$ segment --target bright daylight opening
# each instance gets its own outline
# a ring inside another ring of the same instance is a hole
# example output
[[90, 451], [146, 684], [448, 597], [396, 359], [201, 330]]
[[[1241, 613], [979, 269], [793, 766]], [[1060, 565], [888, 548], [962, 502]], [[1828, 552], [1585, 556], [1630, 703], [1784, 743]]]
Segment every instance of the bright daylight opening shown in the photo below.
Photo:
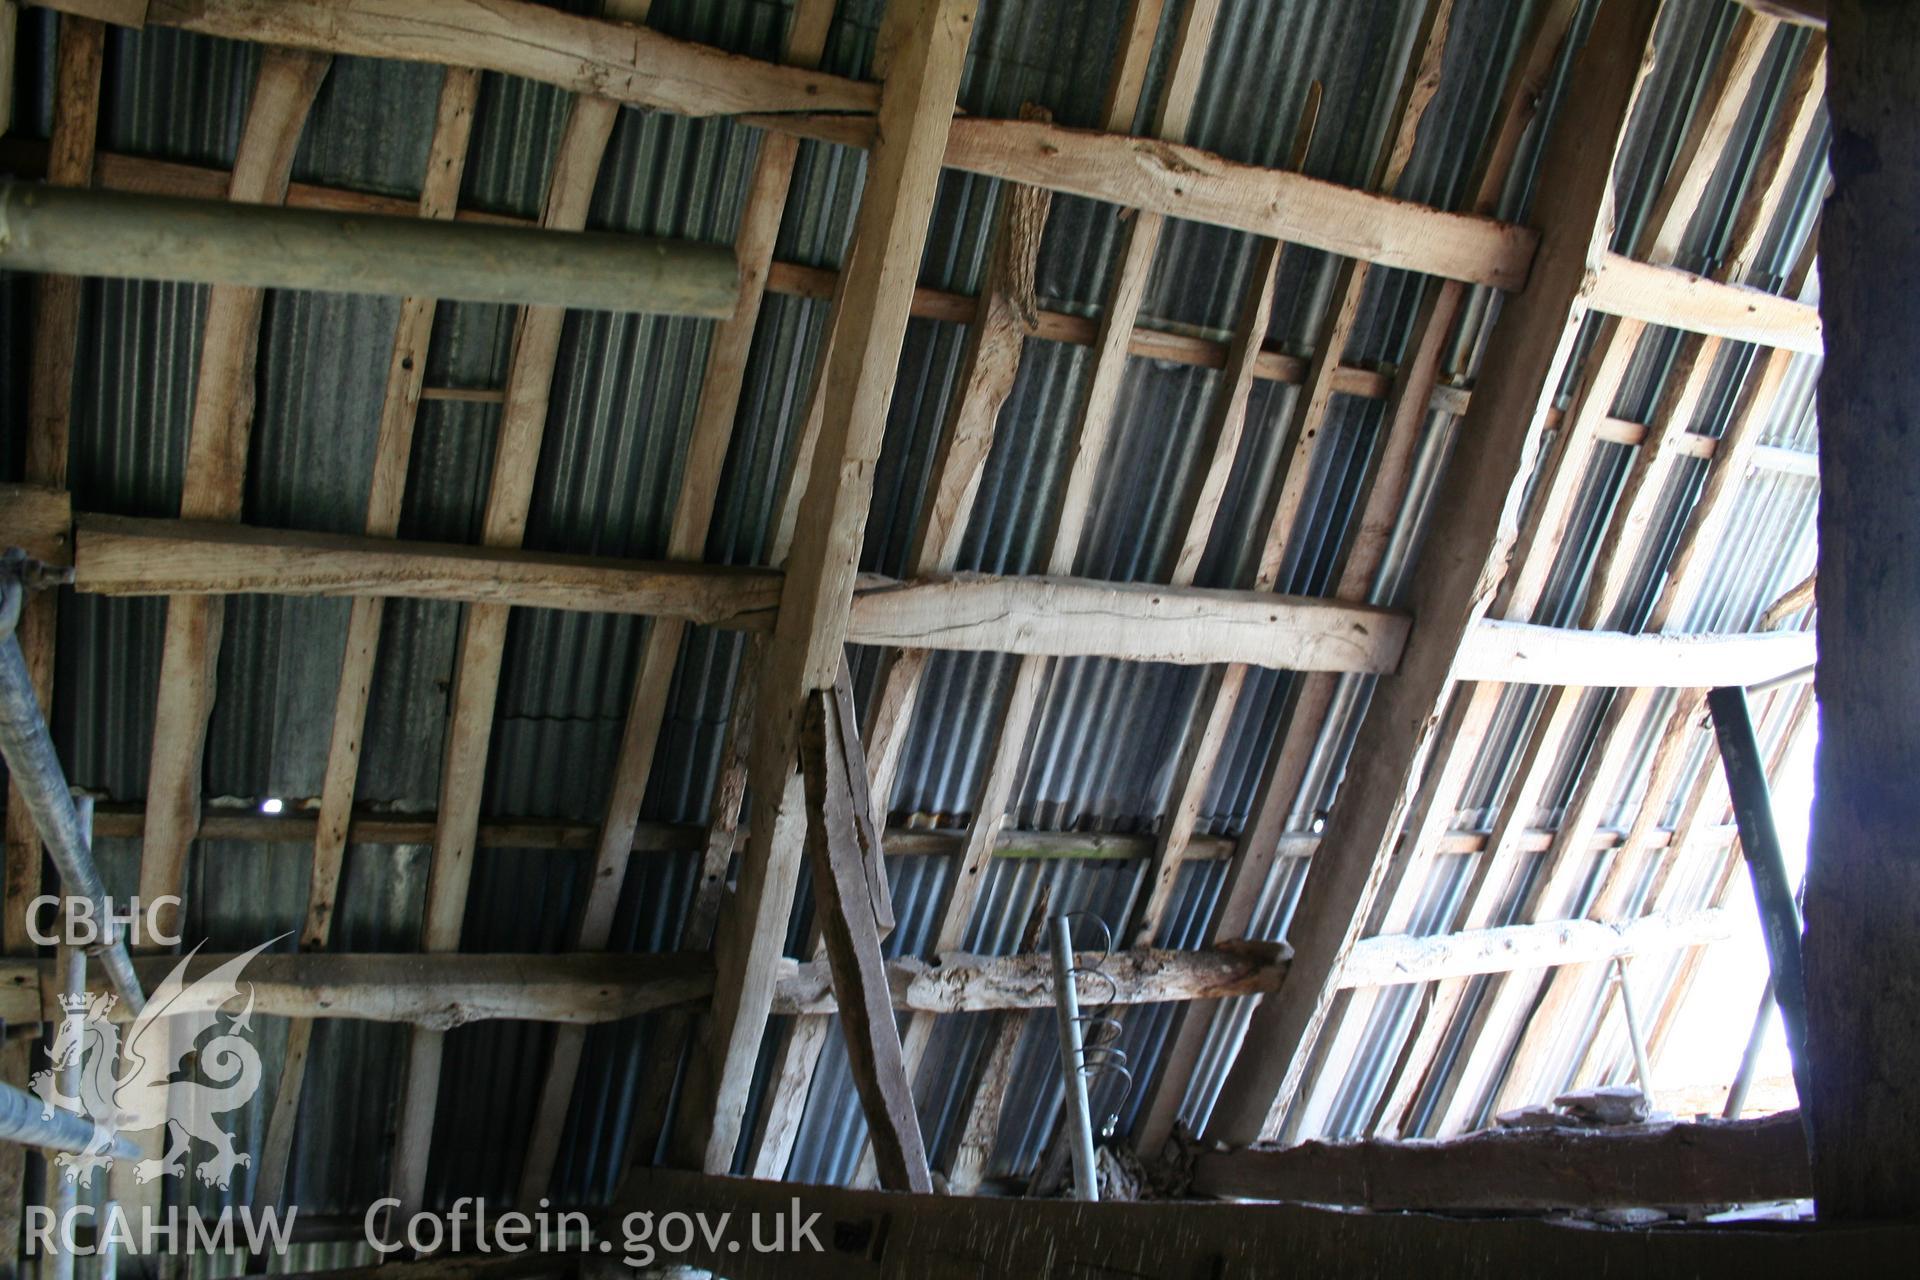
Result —
[[[1709, 950], [1654, 1070], [1656, 1106], [1682, 1117], [1721, 1114], [1754, 1023], [1770, 970], [1753, 895], [1743, 865], [1725, 906], [1736, 918], [1736, 935]], [[1772, 790], [1775, 820], [1787, 870], [1797, 885], [1804, 875], [1813, 789], [1813, 762], [1817, 733], [1809, 734], [1782, 764]], [[1785, 1039], [1777, 1010], [1769, 1009], [1767, 1028], [1742, 1115], [1757, 1117], [1798, 1106]]]

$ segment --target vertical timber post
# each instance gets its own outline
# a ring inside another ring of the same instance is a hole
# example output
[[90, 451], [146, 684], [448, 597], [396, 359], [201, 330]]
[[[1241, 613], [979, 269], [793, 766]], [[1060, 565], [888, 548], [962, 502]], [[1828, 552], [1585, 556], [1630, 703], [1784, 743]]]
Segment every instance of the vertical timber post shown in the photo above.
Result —
[[1833, 188], [1819, 234], [1826, 355], [1819, 385], [1820, 443], [1818, 694], [1821, 722], [1805, 915], [1814, 1183], [1820, 1217], [1911, 1218], [1920, 1211], [1920, 1071], [1920, 786], [1920, 662], [1920, 368], [1911, 357], [1920, 346], [1920, 238], [1920, 10], [1920, 6], [1898, 0], [1833, 0], [1828, 31]]

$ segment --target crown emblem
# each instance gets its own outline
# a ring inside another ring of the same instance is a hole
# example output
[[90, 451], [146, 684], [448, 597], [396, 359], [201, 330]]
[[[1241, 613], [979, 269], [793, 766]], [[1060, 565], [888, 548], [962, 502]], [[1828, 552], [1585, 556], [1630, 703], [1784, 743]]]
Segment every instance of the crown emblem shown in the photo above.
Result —
[[87, 994], [61, 994], [59, 998], [59, 1003], [64, 1010], [71, 1014], [85, 1014], [89, 1008], [90, 998]]

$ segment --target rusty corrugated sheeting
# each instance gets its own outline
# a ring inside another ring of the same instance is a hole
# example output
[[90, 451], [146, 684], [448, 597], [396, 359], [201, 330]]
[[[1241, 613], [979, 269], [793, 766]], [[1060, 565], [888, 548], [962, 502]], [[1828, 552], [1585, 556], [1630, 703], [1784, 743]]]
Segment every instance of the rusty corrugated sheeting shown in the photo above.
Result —
[[[537, 548], [634, 557], [661, 554], [711, 331], [707, 321], [573, 313], [566, 325], [527, 542]], [[1325, 87], [1307, 172], [1361, 184], [1385, 136], [1419, 4], [1227, 0], [1189, 136], [1237, 160], [1281, 163], [1310, 83]], [[389, 300], [272, 294], [267, 307], [245, 519], [280, 527], [351, 531], [361, 526], [395, 305]], [[181, 286], [93, 281], [84, 290], [71, 480], [79, 509], [145, 515], [177, 512], [205, 291]], [[510, 629], [484, 802], [488, 816], [597, 820], [605, 803], [644, 620], [516, 609]], [[1194, 669], [1082, 659], [1053, 663], [1014, 807], [1018, 827], [1142, 833], [1162, 815], [1201, 677]], [[208, 796], [310, 803], [319, 789], [347, 609], [343, 602], [248, 597], [231, 602], [207, 760]], [[1119, 581], [1163, 578], [1179, 536], [1177, 494], [1200, 458], [1198, 423], [1221, 378], [1211, 369], [1133, 361], [1078, 570]], [[164, 602], [69, 596], [62, 601], [56, 739], [77, 781], [119, 801], [144, 797]], [[107, 45], [102, 147], [191, 163], [230, 165], [257, 60], [250, 47], [169, 32], [112, 30]], [[753, 129], [630, 109], [621, 113], [592, 204], [592, 227], [729, 242], [759, 144]], [[1030, 340], [987, 465], [960, 567], [1021, 573], [1040, 569], [1090, 358], [1086, 349]], [[316, 1034], [290, 1188], [305, 1213], [354, 1213], [385, 1189], [405, 1035], [391, 1026], [327, 1021]], [[770, 296], [760, 323], [706, 554], [720, 563], [763, 563], [827, 317], [822, 301]], [[540, 1025], [484, 1024], [451, 1036], [430, 1174], [431, 1196], [513, 1198], [551, 1033]], [[961, 100], [970, 113], [1003, 117], [1034, 101], [1069, 125], [1095, 126], [1124, 6], [983, 0]], [[361, 803], [416, 813], [435, 807], [460, 608], [412, 601], [387, 608], [360, 782]], [[402, 195], [417, 191], [442, 73], [428, 66], [339, 58], [323, 88], [295, 166], [298, 179]], [[898, 821], [951, 829], [969, 822], [1009, 689], [1010, 659], [956, 652], [931, 661], [891, 802]], [[1396, 195], [1459, 209], [1532, 3], [1459, 0], [1441, 84]], [[920, 319], [909, 324], [861, 564], [900, 572], [961, 358], [961, 327]], [[626, 1163], [642, 1067], [666, 1046], [646, 1018], [591, 1031], [551, 1194], [560, 1204], [605, 1202]], [[1744, 628], [1809, 562], [1814, 481], [1766, 472], [1752, 480], [1689, 628]], [[741, 654], [738, 636], [693, 628], [683, 651], [642, 816], [664, 822], [705, 818]], [[569, 100], [551, 87], [484, 75], [462, 202], [493, 212], [537, 215]], [[190, 939], [243, 947], [298, 925], [309, 861], [301, 847], [202, 841], [190, 868]], [[1731, 4], [1673, 5], [1661, 31], [1663, 56], [1622, 162], [1620, 244], [1634, 235], [1733, 15]], [[401, 536], [466, 541], [477, 537], [499, 407], [434, 400], [421, 411]], [[464, 943], [472, 950], [558, 949], [579, 892], [580, 854], [487, 848], [476, 863]], [[1252, 237], [1170, 222], [1143, 307], [1146, 323], [1220, 338], [1248, 282]], [[1010, 951], [1039, 892], [1120, 926], [1140, 890], [1141, 862], [1005, 860], [994, 865], [967, 946]], [[1325, 593], [1383, 415], [1378, 401], [1337, 399], [1281, 588]], [[1294, 388], [1260, 382], [1201, 583], [1243, 584], [1277, 485]], [[336, 948], [404, 950], [416, 946], [429, 850], [356, 846], [349, 852]], [[780, 238], [781, 259], [831, 268], [844, 256], [864, 163], [842, 148], [804, 144]], [[1037, 272], [1043, 305], [1088, 316], [1103, 305], [1120, 223], [1111, 206], [1057, 198]], [[1288, 673], [1252, 678], [1201, 816], [1201, 831], [1237, 835], [1288, 715]], [[981, 280], [999, 184], [949, 171], [940, 188], [922, 283], [969, 291]], [[814, 1083], [789, 1175], [824, 1182], [852, 1177], [866, 1130], [834, 1041]], [[1411, 994], [1388, 998], [1323, 1072], [1327, 1133], [1363, 1123], [1404, 1033]], [[514, 315], [505, 307], [443, 305], [428, 363], [431, 385], [497, 388], [505, 378]], [[687, 853], [642, 853], [620, 900], [613, 946], [644, 951], [674, 946], [695, 873]], [[1061, 1103], [1049, 1035], [1027, 1035], [992, 1174], [1022, 1180], [1039, 1161]], [[787, 6], [762, 0], [658, 0], [652, 26], [760, 57], [776, 57]], [[919, 1087], [930, 1151], [950, 1152], [990, 1023], [944, 1018]], [[1540, 617], [1566, 620], [1625, 468], [1627, 450], [1601, 449]], [[1347, 361], [1380, 367], [1401, 358], [1424, 283], [1402, 272], [1374, 271]], [[1283, 258], [1273, 336], [1290, 353], [1311, 353], [1337, 263], [1297, 247]], [[1304, 831], [1332, 801], [1370, 685], [1346, 680], [1289, 825]], [[1376, 599], [1399, 597], [1456, 420], [1435, 413]], [[893, 859], [897, 953], [925, 946], [947, 895], [947, 858]], [[1489, 825], [1532, 709], [1515, 690], [1469, 784], [1460, 825]], [[1138, 1088], [1102, 1084], [1095, 1105], [1127, 1125], [1151, 1081], [1168, 1011], [1141, 1010], [1123, 1020]], [[1805, 239], [1823, 176], [1811, 146], [1763, 268], [1776, 281]], [[1190, 865], [1162, 932], [1169, 945], [1196, 945], [1222, 880], [1219, 864]], [[862, 75], [878, 28], [879, 0], [845, 0], [828, 43], [827, 68]], [[1244, 1028], [1245, 1006], [1225, 1006], [1186, 1097], [1188, 1117], [1204, 1116]], [[0, 276], [0, 319], [13, 360], [1, 386], [18, 419], [32, 291]], [[29, 10], [21, 34], [41, 65], [20, 129], [48, 132], [52, 18]], [[1811, 448], [1811, 362], [1801, 362], [1765, 442]], [[1732, 215], [1724, 176], [1687, 240], [1682, 266], [1710, 266]], [[1270, 882], [1255, 932], [1283, 937], [1306, 865], [1287, 857]], [[1470, 860], [1439, 859], [1420, 911], [1421, 928], [1441, 928]], [[1664, 345], [1636, 366], [1618, 411], [1644, 417], [1672, 354]], [[100, 852], [110, 887], [132, 888], [137, 847], [108, 841]], [[1699, 480], [1682, 466], [1658, 520], [1670, 539]], [[1500, 209], [1517, 217], [1530, 192], [1536, 129]], [[1465, 375], [1489, 318], [1481, 297], [1453, 363]], [[256, 1152], [271, 1100], [266, 1089], [238, 1128]], [[1800, 36], [1780, 39], [1764, 82], [1775, 93]], [[1157, 98], [1176, 18], [1167, 18], [1147, 91]], [[1724, 430], [1726, 395], [1715, 395], [1694, 430]], [[269, 1018], [263, 1056], [275, 1078], [283, 1030]], [[799, 953], [810, 895], [803, 891], [788, 938]], [[875, 654], [854, 654], [858, 688], [871, 686]], [[1628, 777], [1610, 820], [1624, 821], [1638, 780]], [[1550, 790], [1549, 820], [1574, 780], [1569, 769]], [[1633, 594], [1640, 609], [1658, 582], [1647, 565]]]

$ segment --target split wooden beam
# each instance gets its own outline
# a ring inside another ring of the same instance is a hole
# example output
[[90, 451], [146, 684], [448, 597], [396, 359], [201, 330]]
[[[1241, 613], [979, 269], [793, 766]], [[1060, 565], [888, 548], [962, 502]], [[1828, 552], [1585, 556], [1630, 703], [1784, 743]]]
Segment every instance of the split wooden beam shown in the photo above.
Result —
[[[350, 829], [366, 714], [370, 700], [385, 604], [381, 596], [355, 596], [350, 609], [314, 842], [307, 905], [299, 942], [302, 951], [322, 951], [328, 946]], [[365, 526], [369, 538], [391, 538], [398, 532], [437, 299], [409, 296], [400, 302], [376, 440]], [[443, 220], [453, 217], [465, 166], [479, 88], [479, 72], [449, 67], [443, 78], [418, 208], [420, 218]], [[286, 1049], [264, 1141], [255, 1192], [257, 1203], [275, 1206], [281, 1199], [298, 1119], [313, 1030], [311, 1019], [296, 1019], [289, 1025]]]
[[[763, 136], [734, 241], [742, 288], [734, 313], [715, 327], [665, 551], [669, 560], [698, 562], [704, 555], [798, 151], [798, 141], [782, 134]], [[607, 946], [666, 713], [671, 682], [686, 636], [687, 620], [655, 609], [642, 648], [586, 894], [572, 937], [576, 949], [601, 950]], [[563, 1028], [556, 1033], [522, 1171], [519, 1202], [532, 1203], [548, 1190], [584, 1048], [584, 1032]], [[647, 1121], [638, 1130], [644, 1158], [651, 1158], [691, 1021], [683, 1012], [660, 1027], [662, 1045], [649, 1092], [641, 1098]], [[707, 949], [734, 844], [708, 841], [696, 903], [682, 926], [681, 947]], [[799, 0], [787, 31], [782, 62], [805, 70], [819, 67], [834, 9], [833, 0]], [[729, 808], [723, 794], [715, 808]]]
[[871, 155], [847, 269], [841, 275], [833, 311], [830, 350], [820, 374], [821, 431], [813, 449], [793, 547], [787, 561], [775, 630], [763, 664], [751, 751], [752, 831], [737, 893], [724, 914], [715, 942], [719, 981], [705, 1045], [688, 1074], [688, 1121], [679, 1137], [683, 1157], [711, 1171], [731, 1168], [770, 1003], [773, 973], [793, 903], [802, 851], [794, 845], [795, 773], [801, 714], [809, 692], [831, 687], [841, 663], [858, 556], [897, 365], [973, 20], [971, 0], [894, 0], [885, 19], [883, 46], [890, 51], [878, 109], [883, 140]]
[[865, 790], [865, 757], [845, 748], [852, 729], [842, 723], [839, 701], [832, 689], [814, 691], [807, 699], [800, 749], [807, 808], [806, 848], [823, 946], [852, 1078], [864, 1108], [882, 1186], [890, 1190], [932, 1191], [931, 1175], [887, 986], [878, 924], [866, 867], [878, 862], [877, 840], [859, 833], [863, 825], [871, 829], [871, 811], [856, 803], [852, 771], [860, 770], [859, 793]]
[[[464, 923], [510, 611], [504, 603], [469, 604], [462, 621], [440, 781], [441, 793], [421, 929], [423, 951], [456, 951]], [[544, 436], [566, 312], [561, 306], [531, 306], [521, 309], [516, 324], [480, 539], [489, 548], [518, 548], [523, 540]], [[584, 227], [603, 158], [617, 118], [619, 104], [614, 99], [581, 95], [574, 98], [548, 181], [541, 223], [548, 230], [577, 231]], [[412, 1036], [390, 1177], [393, 1191], [407, 1213], [423, 1205], [441, 1073], [444, 1033], [417, 1029]], [[525, 23], [511, 29], [521, 41], [546, 20], [509, 1], [506, 8], [488, 11], [493, 21]], [[635, 23], [644, 22], [651, 0], [610, 0], [609, 14]], [[635, 48], [649, 43], [650, 34], [637, 26], [623, 27]]]
[[[183, 597], [168, 601], [147, 789], [148, 821], [141, 862], [139, 896], [148, 902], [179, 895], [185, 884], [188, 850], [198, 824], [206, 733], [212, 706], [225, 603], [217, 597]], [[254, 410], [254, 382], [264, 291], [243, 286], [216, 286], [208, 293], [180, 508], [182, 519], [235, 522], [242, 516], [247, 458]], [[324, 56], [274, 48], [261, 60], [227, 198], [250, 203], [277, 203], [284, 197], [298, 141], [330, 60]], [[177, 911], [163, 911], [159, 932], [171, 934]]]
[[[1358, 525], [1347, 549], [1336, 594], [1353, 597], [1373, 594], [1401, 510], [1442, 373], [1441, 363], [1468, 297], [1463, 285], [1446, 281], [1428, 291], [1417, 317], [1406, 360], [1385, 409], [1382, 443], [1365, 481]], [[1245, 829], [1228, 869], [1209, 928], [1215, 941], [1245, 936], [1281, 848], [1319, 740], [1343, 685], [1327, 676], [1307, 676], [1294, 686], [1285, 737], [1274, 748]], [[1557, 0], [1539, 11], [1503, 88], [1497, 128], [1480, 163], [1472, 207], [1484, 213], [1496, 208], [1521, 141], [1534, 121], [1577, 7], [1571, 0]], [[1157, 1153], [1171, 1134], [1208, 1035], [1213, 1011], [1202, 1008], [1181, 1014], [1135, 1133], [1140, 1149]], [[1191, 767], [1156, 854], [1164, 862], [1191, 856], [1192, 841], [1185, 814], [1198, 811], [1195, 797], [1211, 781], [1205, 755], [1197, 751], [1180, 763]]]
[[1643, 75], [1657, 6], [1647, 0], [1615, 0], [1601, 8], [1575, 66], [1561, 118], [1543, 153], [1534, 220], [1541, 228], [1540, 248], [1527, 288], [1507, 300], [1489, 342], [1481, 379], [1439, 494], [1410, 595], [1416, 626], [1396, 677], [1382, 681], [1364, 721], [1325, 840], [1347, 856], [1315, 859], [1292, 932], [1297, 957], [1292, 982], [1257, 1010], [1208, 1124], [1208, 1135], [1241, 1144], [1274, 1134], [1294, 1098], [1337, 990], [1336, 976], [1361, 932], [1392, 859], [1392, 852], [1455, 685], [1452, 662], [1464, 638], [1485, 613], [1517, 523], [1543, 420], [1584, 318], [1592, 265], [1606, 248], [1613, 162]]
[[1797, 1111], [1752, 1120], [1675, 1123], [1619, 1128], [1560, 1127], [1496, 1129], [1439, 1142], [1375, 1140], [1343, 1143], [1310, 1142], [1288, 1148], [1253, 1148], [1201, 1154], [1195, 1168], [1193, 1189], [1200, 1194], [1237, 1199], [1305, 1202], [1389, 1211], [1522, 1211], [1723, 1205], [1802, 1198], [1810, 1193], [1811, 1179], [1805, 1137]]

